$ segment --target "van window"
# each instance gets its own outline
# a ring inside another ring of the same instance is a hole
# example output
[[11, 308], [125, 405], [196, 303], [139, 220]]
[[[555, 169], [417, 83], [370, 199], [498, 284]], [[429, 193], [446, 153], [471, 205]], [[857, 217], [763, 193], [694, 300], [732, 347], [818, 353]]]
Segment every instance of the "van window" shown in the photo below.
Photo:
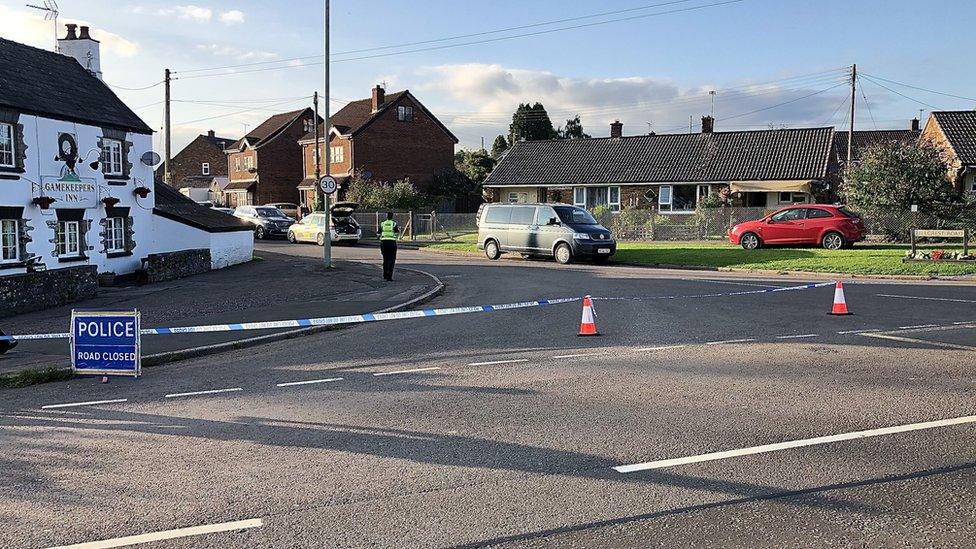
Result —
[[556, 218], [558, 221], [558, 217], [552, 207], [544, 206], [537, 208], [537, 213], [536, 220], [535, 224], [540, 225], [547, 225], [551, 219]]
[[508, 206], [497, 206], [493, 207], [489, 207], [486, 218], [486, 222], [491, 223], [495, 223], [506, 224], [510, 222], [513, 207]]
[[511, 218], [511, 223], [518, 225], [530, 225], [534, 224], [536, 207], [526, 206], [518, 206], [513, 208], [513, 212]]

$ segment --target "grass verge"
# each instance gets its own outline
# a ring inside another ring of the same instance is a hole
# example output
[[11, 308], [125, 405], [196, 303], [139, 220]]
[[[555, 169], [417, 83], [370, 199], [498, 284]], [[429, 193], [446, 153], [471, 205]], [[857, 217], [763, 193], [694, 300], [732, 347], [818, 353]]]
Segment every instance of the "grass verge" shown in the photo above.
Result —
[[55, 367], [49, 367], [40, 369], [29, 369], [10, 374], [0, 375], [0, 389], [5, 388], [20, 388], [38, 384], [45, 383], [68, 380], [73, 378], [74, 374], [70, 369]]

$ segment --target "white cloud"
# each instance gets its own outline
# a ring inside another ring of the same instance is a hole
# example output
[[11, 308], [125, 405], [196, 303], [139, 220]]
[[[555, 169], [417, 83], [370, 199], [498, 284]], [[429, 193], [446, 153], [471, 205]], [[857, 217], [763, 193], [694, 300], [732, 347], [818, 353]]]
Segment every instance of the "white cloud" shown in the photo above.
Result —
[[[53, 23], [45, 20], [38, 14], [22, 11], [15, 11], [7, 7], [0, 6], [0, 36], [18, 42], [49, 50], [53, 50]], [[102, 51], [114, 54], [123, 57], [132, 57], [139, 53], [140, 49], [139, 44], [114, 33], [94, 26], [84, 20], [62, 19], [58, 23], [71, 23], [92, 26], [91, 36], [100, 41], [102, 46]], [[64, 26], [58, 29], [59, 36], [63, 38], [64, 34]]]
[[215, 56], [232, 57], [246, 61], [257, 60], [269, 60], [278, 57], [276, 53], [261, 51], [243, 50], [227, 45], [223, 45], [213, 43], [209, 44], [198, 44], [195, 48], [201, 51], [205, 51]]
[[220, 13], [219, 20], [226, 25], [232, 25], [239, 24], [243, 23], [245, 19], [245, 15], [242, 11], [236, 10], [231, 10], [224, 12]]
[[160, 15], [166, 16], [175, 15], [182, 19], [192, 20], [199, 22], [205, 22], [210, 21], [213, 15], [213, 11], [209, 8], [192, 5], [184, 5], [171, 8], [161, 8], [156, 12]]

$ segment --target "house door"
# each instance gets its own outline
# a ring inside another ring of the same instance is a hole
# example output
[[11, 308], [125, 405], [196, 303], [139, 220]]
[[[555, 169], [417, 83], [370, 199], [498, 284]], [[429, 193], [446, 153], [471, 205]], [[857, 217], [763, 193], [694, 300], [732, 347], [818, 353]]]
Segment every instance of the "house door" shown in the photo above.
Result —
[[238, 205], [238, 199], [239, 193], [235, 193], [225, 193], [226, 206], [230, 208], [236, 208]]

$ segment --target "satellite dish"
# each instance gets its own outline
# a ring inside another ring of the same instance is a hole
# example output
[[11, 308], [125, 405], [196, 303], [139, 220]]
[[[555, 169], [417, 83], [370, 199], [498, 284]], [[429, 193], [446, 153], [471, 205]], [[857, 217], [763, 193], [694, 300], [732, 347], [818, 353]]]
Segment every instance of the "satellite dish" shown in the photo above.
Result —
[[156, 165], [160, 163], [161, 159], [160, 155], [153, 151], [147, 151], [140, 157], [140, 162], [147, 166], [151, 167]]

